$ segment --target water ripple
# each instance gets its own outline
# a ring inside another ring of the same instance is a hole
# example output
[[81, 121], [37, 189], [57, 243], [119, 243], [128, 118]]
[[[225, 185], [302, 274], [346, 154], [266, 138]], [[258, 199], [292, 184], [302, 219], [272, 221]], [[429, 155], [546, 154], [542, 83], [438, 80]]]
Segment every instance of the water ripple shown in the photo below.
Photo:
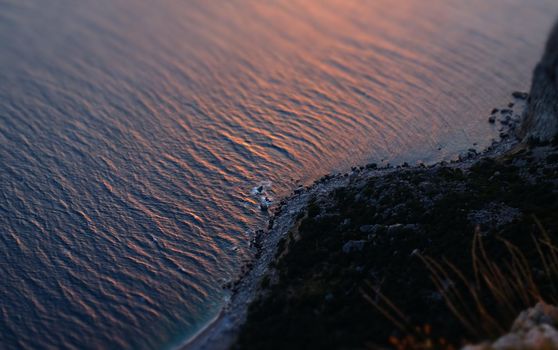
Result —
[[520, 0], [425, 1], [347, 0], [268, 2], [237, 0], [222, 2], [162, 0], [156, 3], [145, 0], [50, 1], [48, 6], [39, 0], [24, 1], [8, 0], [0, 3], [0, 186], [0, 344], [6, 348], [115, 348], [152, 349], [176, 345], [196, 332], [217, 313], [227, 295], [220, 286], [236, 274], [250, 256], [249, 243], [254, 228], [266, 221], [249, 189], [268, 180], [277, 198], [287, 194], [298, 179], [304, 181], [366, 161], [433, 161], [449, 157], [475, 142], [485, 146], [498, 132], [485, 126], [486, 111], [508, 101], [510, 90], [527, 89], [531, 71], [558, 6], [554, 0], [534, 0], [527, 6]]

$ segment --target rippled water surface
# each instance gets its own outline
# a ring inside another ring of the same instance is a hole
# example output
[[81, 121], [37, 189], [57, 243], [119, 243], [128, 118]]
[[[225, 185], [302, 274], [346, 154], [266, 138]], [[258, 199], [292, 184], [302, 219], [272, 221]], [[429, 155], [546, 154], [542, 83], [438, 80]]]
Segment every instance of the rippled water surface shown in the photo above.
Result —
[[486, 124], [487, 110], [508, 102], [510, 91], [528, 89], [530, 73], [541, 52], [545, 37], [558, 8], [555, 0], [323, 1], [50, 0], [0, 0], [0, 343], [3, 348], [39, 347], [108, 348], [162, 348], [175, 346], [190, 337], [218, 312], [226, 295], [220, 286], [237, 273], [250, 254], [248, 244], [254, 228], [265, 220], [249, 190], [261, 181], [271, 181], [276, 198], [288, 193], [297, 180], [308, 181], [320, 175], [368, 161], [433, 161], [453, 156], [475, 143], [482, 148], [498, 133]]

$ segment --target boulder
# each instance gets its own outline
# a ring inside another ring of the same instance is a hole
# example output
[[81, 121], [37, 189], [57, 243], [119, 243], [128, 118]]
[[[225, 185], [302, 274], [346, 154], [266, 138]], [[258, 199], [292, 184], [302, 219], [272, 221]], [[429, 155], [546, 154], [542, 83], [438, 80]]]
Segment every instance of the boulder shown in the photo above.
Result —
[[493, 342], [486, 342], [479, 344], [466, 346], [461, 350], [513, 350], [520, 349], [525, 350], [548, 349], [558, 349], [558, 331], [556, 327], [558, 324], [558, 308], [540, 301], [537, 305], [524, 311], [517, 317], [512, 326], [510, 332], [502, 336]]

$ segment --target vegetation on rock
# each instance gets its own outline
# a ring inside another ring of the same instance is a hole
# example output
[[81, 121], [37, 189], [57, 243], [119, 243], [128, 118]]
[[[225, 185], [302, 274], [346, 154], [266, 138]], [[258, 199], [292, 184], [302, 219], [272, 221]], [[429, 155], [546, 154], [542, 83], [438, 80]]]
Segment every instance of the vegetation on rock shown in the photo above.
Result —
[[[532, 238], [541, 234], [535, 217], [553, 240], [558, 233], [558, 150], [555, 145], [537, 145], [499, 159], [483, 158], [469, 168], [441, 165], [430, 168], [403, 169], [383, 176], [362, 179], [358, 177], [349, 185], [313, 200], [299, 216], [298, 224], [280, 244], [279, 251], [258, 299], [250, 306], [248, 317], [235, 346], [239, 348], [283, 349], [288, 348], [360, 348], [389, 345], [389, 336], [402, 339], [407, 335], [368, 302], [366, 296], [384, 295], [403, 313], [407, 323], [413, 325], [429, 325], [432, 337], [457, 346], [470, 341], [480, 341], [498, 335], [473, 332], [465, 327], [447, 306], [442, 293], [431, 280], [432, 271], [419, 257], [427, 256], [434, 261], [451, 261], [456, 270], [462, 271], [464, 277], [441, 281], [447, 289], [454, 284], [466, 291], [465, 281], [475, 281], [471, 248], [476, 232], [483, 237], [485, 254], [496, 264], [510, 260], [510, 252], [503, 240], [520, 248], [531, 263], [532, 275], [540, 287], [540, 296], [550, 299], [553, 291], [544, 274], [544, 268]], [[481, 291], [477, 297], [483, 299], [489, 313], [496, 315], [501, 311], [496, 303], [491, 302], [492, 295]], [[476, 309], [475, 300], [467, 300], [471, 308]], [[521, 311], [522, 303], [513, 308]]]

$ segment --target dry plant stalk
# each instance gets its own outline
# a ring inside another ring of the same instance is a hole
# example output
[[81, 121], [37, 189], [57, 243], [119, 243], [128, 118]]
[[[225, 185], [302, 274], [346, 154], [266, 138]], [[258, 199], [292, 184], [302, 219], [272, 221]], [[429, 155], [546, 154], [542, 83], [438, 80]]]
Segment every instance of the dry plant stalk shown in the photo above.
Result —
[[[491, 259], [486, 251], [480, 231], [477, 227], [474, 234], [471, 249], [473, 281], [469, 280], [462, 271], [445, 258], [440, 262], [428, 256], [418, 255], [431, 274], [431, 279], [441, 295], [452, 314], [456, 317], [471, 336], [477, 339], [495, 338], [505, 333], [520, 312], [542, 300], [540, 289], [533, 276], [533, 268], [522, 250], [505, 239], [499, 238], [509, 256], [508, 260], [502, 263], [498, 263]], [[370, 293], [361, 289], [362, 296], [400, 330], [409, 335], [401, 339], [390, 339], [390, 343], [398, 349], [429, 348], [433, 345], [437, 348], [451, 348], [451, 344], [442, 339], [442, 344], [432, 342], [428, 332], [419, 332], [420, 327], [413, 327], [400, 309], [377, 289], [368, 283], [368, 288], [375, 293], [375, 298], [370, 297]], [[537, 218], [533, 218], [541, 234], [539, 238], [531, 235], [538, 256], [543, 266], [546, 285], [551, 292], [545, 301], [554, 304], [558, 304], [558, 248]], [[459, 288], [460, 284], [466, 288]]]

